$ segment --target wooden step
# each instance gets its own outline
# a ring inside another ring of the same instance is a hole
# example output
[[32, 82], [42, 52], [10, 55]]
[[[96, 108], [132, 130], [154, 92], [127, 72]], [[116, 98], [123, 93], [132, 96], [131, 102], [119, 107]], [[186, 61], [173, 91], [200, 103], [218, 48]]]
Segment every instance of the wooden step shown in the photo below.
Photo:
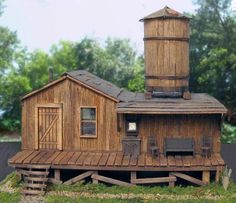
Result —
[[50, 169], [50, 165], [46, 165], [40, 164], [42, 165], [36, 164], [38, 165], [28, 164], [26, 167], [30, 169], [43, 169], [47, 170]]
[[39, 184], [29, 183], [25, 183], [23, 187], [26, 188], [37, 188], [41, 189], [42, 187], [42, 189], [47, 187], [47, 185], [45, 184]]
[[28, 176], [32, 175], [43, 176], [48, 176], [49, 172], [47, 171], [31, 171], [23, 170], [19, 170], [17, 171], [23, 175]]
[[48, 178], [36, 177], [24, 177], [24, 180], [28, 181], [32, 181], [43, 182], [47, 182], [48, 180]]
[[25, 189], [21, 191], [22, 194], [27, 195], [44, 195], [45, 193], [45, 191], [39, 190], [25, 190]]

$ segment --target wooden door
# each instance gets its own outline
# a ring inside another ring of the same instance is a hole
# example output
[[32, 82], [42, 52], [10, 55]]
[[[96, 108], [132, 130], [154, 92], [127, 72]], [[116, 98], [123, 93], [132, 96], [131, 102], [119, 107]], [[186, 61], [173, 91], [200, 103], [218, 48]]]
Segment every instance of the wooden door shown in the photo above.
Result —
[[36, 108], [36, 133], [35, 131], [36, 137], [36, 141], [35, 139], [36, 145], [36, 149], [47, 149], [56, 150], [54, 149], [62, 150], [62, 105], [60, 104], [48, 104], [44, 105], [38, 105]]

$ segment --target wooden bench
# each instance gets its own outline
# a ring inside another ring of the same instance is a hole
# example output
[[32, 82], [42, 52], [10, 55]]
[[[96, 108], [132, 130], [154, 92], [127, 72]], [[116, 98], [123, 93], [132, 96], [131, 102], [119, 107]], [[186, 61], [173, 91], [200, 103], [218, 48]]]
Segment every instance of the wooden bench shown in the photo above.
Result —
[[194, 157], [195, 149], [194, 151], [195, 145], [194, 140], [191, 138], [172, 138], [166, 137], [164, 143], [164, 153], [166, 157], [167, 153], [179, 153], [183, 152], [184, 153], [189, 152], [187, 153], [192, 153]]

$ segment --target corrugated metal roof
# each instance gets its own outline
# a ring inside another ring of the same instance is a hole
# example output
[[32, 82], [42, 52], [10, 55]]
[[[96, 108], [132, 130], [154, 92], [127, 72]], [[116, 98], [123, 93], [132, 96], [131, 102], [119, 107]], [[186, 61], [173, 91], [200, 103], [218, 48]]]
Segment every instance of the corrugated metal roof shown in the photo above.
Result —
[[142, 21], [149, 19], [162, 18], [183, 18], [188, 19], [190, 18], [180, 13], [179, 12], [172, 9], [167, 6], [162, 9], [150, 14], [150, 15], [147, 16], [139, 20]]

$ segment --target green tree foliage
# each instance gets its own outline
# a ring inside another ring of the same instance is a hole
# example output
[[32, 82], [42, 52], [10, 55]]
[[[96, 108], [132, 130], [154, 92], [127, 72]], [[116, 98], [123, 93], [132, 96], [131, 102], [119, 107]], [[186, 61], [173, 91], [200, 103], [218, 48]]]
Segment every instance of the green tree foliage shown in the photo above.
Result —
[[36, 50], [30, 53], [22, 49], [14, 52], [14, 57], [13, 65], [9, 66], [6, 72], [2, 77], [0, 84], [0, 98], [1, 109], [4, 113], [2, 117], [1, 127], [13, 130], [20, 128], [20, 98], [26, 93], [39, 88], [46, 84], [48, 81], [48, 71], [49, 67], [53, 67], [54, 79], [57, 79], [63, 72], [79, 69], [85, 69], [121, 87], [129, 88], [129, 80], [132, 85], [130, 86], [132, 90], [143, 90], [143, 77], [140, 75], [143, 74], [143, 60], [137, 56], [130, 43], [129, 40], [115, 39], [108, 38], [103, 46], [93, 39], [84, 38], [79, 43], [74, 43], [66, 41], [62, 41], [57, 44], [52, 46], [48, 54], [41, 50]]
[[236, 127], [234, 127], [228, 124], [224, 124], [222, 130], [222, 135], [221, 140], [222, 138], [222, 143], [233, 144], [233, 143], [236, 144]]
[[198, 84], [199, 84], [198, 88], [202, 91], [208, 92], [222, 101], [229, 107], [232, 107], [236, 105], [236, 82], [235, 84], [236, 78], [236, 55], [233, 53], [229, 53], [229, 50], [221, 48], [217, 48], [209, 51], [207, 55], [202, 58], [198, 67], [199, 75], [198, 80]]
[[197, 92], [206, 92], [216, 97], [229, 107], [236, 107], [235, 95], [236, 95], [235, 77], [236, 73], [235, 65], [236, 47], [236, 19], [234, 14], [231, 9], [231, 0], [196, 0], [195, 2], [199, 7], [196, 14], [192, 16], [191, 23], [190, 59], [191, 75], [190, 82], [191, 90]]
[[135, 73], [135, 68], [140, 62], [137, 56], [137, 53], [135, 52], [130, 44], [129, 40], [124, 39], [112, 39], [108, 38], [106, 41], [104, 46], [101, 46], [96, 40], [92, 39], [84, 38], [81, 42], [77, 44], [76, 48], [77, 64], [79, 69], [87, 70], [92, 73], [119, 86], [119, 87], [123, 87], [127, 88], [129, 82], [133, 77]]
[[[11, 103], [11, 109], [15, 107], [12, 107], [16, 104], [15, 97], [11, 98], [11, 93], [6, 91], [6, 86], [9, 90], [10, 87], [16, 94], [17, 89], [20, 90], [21, 83], [17, 84], [19, 82], [18, 78], [14, 78], [14, 81], [12, 81], [13, 77], [13, 73], [10, 72], [12, 71], [14, 66], [15, 60], [18, 56], [19, 41], [18, 40], [15, 32], [10, 31], [7, 27], [0, 26], [0, 102], [1, 112], [8, 104], [6, 103]], [[17, 126], [19, 122], [19, 119], [12, 121], [9, 117], [9, 113], [4, 111], [3, 115], [0, 115], [0, 128], [4, 127]], [[3, 2], [4, 4], [4, 0], [0, 0], [0, 15], [2, 14], [4, 7]], [[20, 111], [19, 107], [16, 111]]]

